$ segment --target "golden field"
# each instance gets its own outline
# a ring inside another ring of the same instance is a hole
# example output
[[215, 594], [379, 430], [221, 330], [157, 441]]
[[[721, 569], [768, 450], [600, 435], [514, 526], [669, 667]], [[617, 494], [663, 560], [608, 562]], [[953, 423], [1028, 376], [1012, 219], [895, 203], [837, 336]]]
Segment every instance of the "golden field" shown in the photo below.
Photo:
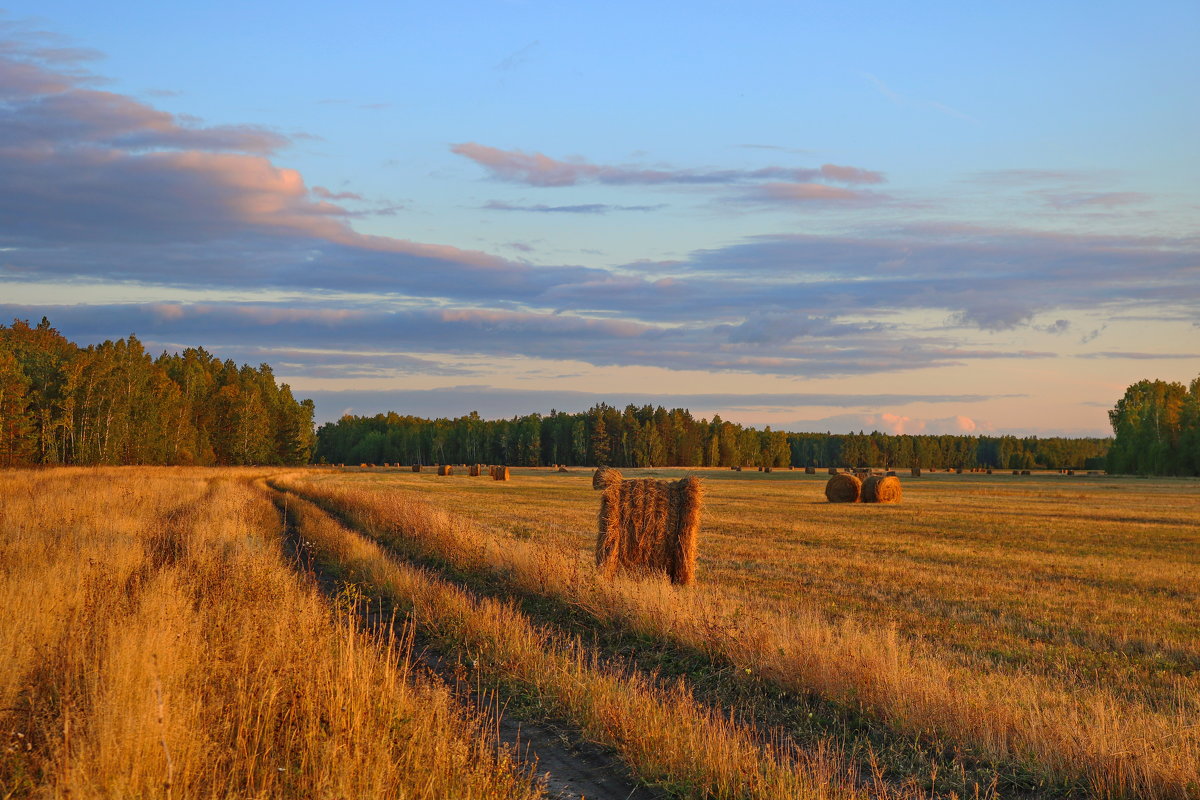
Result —
[[[0, 500], [0, 591], [6, 613], [0, 624], [0, 730], [10, 748], [0, 764], [0, 796], [211, 796], [303, 796], [304, 781], [339, 796], [424, 796], [449, 783], [485, 788], [446, 796], [538, 796], [529, 770], [488, 739], [477, 712], [436, 681], [408, 667], [405, 642], [365, 634], [316, 587], [368, 599], [412, 629], [420, 645], [467, 664], [477, 685], [497, 690], [513, 714], [557, 719], [614, 752], [641, 781], [679, 797], [1200, 797], [1200, 485], [1195, 481], [1044, 475], [935, 475], [905, 481], [901, 505], [830, 505], [821, 494], [827, 475], [698, 470], [707, 487], [697, 585], [679, 588], [655, 579], [598, 580], [592, 562], [598, 501], [589, 470], [513, 469], [511, 481], [382, 469], [238, 471], [129, 468], [3, 473]], [[683, 470], [631, 470], [627, 475], [677, 477]], [[300, 569], [287, 542], [300, 543]], [[424, 741], [457, 744], [422, 751]]]

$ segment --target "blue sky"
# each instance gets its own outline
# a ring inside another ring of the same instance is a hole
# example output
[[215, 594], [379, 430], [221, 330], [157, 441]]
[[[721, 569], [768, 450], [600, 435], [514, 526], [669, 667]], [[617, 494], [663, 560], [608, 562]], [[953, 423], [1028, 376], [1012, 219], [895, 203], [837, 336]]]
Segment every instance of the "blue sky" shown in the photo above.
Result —
[[0, 21], [0, 315], [49, 318], [79, 341], [136, 333], [156, 349], [198, 345], [242, 361], [267, 361], [327, 418], [388, 408], [425, 414], [501, 414], [657, 399], [746, 422], [799, 428], [1106, 434], [1106, 413], [1128, 383], [1147, 376], [1186, 381], [1200, 373], [1199, 55], [1200, 7], [1196, 3], [922, 4], [638, 4], [124, 3], [114, 6], [43, 0], [8, 4]]

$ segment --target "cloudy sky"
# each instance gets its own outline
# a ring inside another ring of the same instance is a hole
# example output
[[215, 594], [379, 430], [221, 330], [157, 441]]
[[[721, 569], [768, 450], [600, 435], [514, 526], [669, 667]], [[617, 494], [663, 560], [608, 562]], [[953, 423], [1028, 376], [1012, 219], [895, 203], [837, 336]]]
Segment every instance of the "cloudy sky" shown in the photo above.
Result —
[[702, 414], [795, 429], [1108, 435], [1106, 413], [1128, 384], [1147, 376], [1186, 381], [1200, 374], [1200, 3], [1182, 2], [875, 3], [225, 2], [15, 0], [0, 15], [0, 319], [46, 317], [80, 343], [136, 333], [154, 351], [199, 345], [236, 361], [267, 362], [301, 395], [316, 398], [320, 419], [390, 409], [425, 415], [581, 410], [596, 402], [685, 405]]

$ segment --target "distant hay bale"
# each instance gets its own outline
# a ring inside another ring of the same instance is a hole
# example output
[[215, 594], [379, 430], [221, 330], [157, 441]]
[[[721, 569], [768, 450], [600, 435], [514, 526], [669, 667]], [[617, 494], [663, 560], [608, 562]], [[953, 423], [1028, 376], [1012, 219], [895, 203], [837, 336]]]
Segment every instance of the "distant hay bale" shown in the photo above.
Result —
[[764, 466], [761, 470], [765, 473], [769, 473], [772, 471], [772, 467], [766, 466]]
[[1074, 476], [1076, 471], [1072, 469], [1068, 469], [1065, 473], [1069, 476]]
[[565, 465], [559, 465], [557, 471], [557, 472], [561, 473], [565, 473], [569, 472], [569, 471]]
[[990, 475], [993, 474], [993, 469], [991, 468], [987, 468], [986, 470], [986, 474]]
[[368, 464], [364, 463], [360, 463], [360, 468], [362, 468], [364, 469], [368, 467]]
[[921, 467], [913, 467], [911, 470], [912, 477], [920, 477], [922, 473]]
[[1020, 470], [1013, 469], [1012, 472], [1013, 475], [1019, 475], [1021, 474]]
[[734, 470], [739, 472], [743, 471], [743, 467], [740, 465], [734, 466]]
[[825, 488], [825, 495], [830, 503], [848, 503], [859, 502], [861, 498], [862, 483], [858, 477], [848, 473], [835, 473], [828, 481]]
[[805, 468], [805, 474], [815, 474], [816, 472], [816, 468], [812, 466], [808, 466], [806, 467]]
[[651, 479], [607, 480], [600, 498], [596, 563], [601, 574], [610, 577], [619, 571], [664, 573], [674, 584], [686, 585], [694, 582], [703, 488], [699, 478], [689, 477], [675, 482]]
[[447, 476], [452, 475], [453, 471], [453, 466], [446, 464], [442, 465], [439, 465], [437, 474], [440, 476]]
[[598, 467], [593, 474], [592, 484], [594, 490], [603, 490], [609, 483], [622, 480], [623, 477], [619, 470], [607, 467]]
[[508, 481], [510, 478], [510, 469], [506, 466], [497, 466], [492, 468], [492, 476], [494, 480], [501, 481]]
[[469, 467], [468, 474], [469, 477], [480, 477], [482, 469], [480, 464], [474, 464]]
[[411, 468], [412, 472], [416, 473], [420, 473], [422, 469], [421, 465], [419, 464], [413, 464]]
[[1025, 469], [1021, 471], [1021, 475], [1031, 475], [1031, 470], [1027, 469]]
[[964, 470], [962, 467], [958, 467], [956, 470], [957, 475], [958, 474], [963, 474]]
[[761, 472], [764, 471], [764, 467], [760, 465], [760, 466], [757, 467], [757, 470]]
[[897, 476], [872, 476], [863, 482], [861, 489], [862, 501], [869, 503], [899, 503], [902, 495], [901, 484]]
[[737, 466], [735, 465], [731, 465], [730, 468], [731, 471], [735, 471], [737, 470]]
[[828, 474], [831, 475], [838, 475], [840, 471], [836, 468], [829, 468], [828, 470]]

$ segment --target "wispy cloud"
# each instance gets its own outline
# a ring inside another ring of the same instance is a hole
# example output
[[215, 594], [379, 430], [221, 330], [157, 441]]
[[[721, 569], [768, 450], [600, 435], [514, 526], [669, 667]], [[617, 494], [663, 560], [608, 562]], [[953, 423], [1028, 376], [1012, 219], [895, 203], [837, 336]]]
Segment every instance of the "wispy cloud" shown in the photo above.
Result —
[[896, 106], [930, 110], [974, 124], [979, 125], [979, 120], [972, 116], [938, 101], [920, 98], [896, 91], [877, 76], [869, 72], [862, 72], [862, 76], [883, 96]]
[[494, 67], [497, 71], [504, 72], [512, 71], [529, 62], [533, 55], [540, 45], [540, 40], [534, 40], [510, 53], [498, 62]]
[[486, 210], [512, 211], [542, 213], [595, 214], [604, 214], [614, 211], [644, 212], [660, 210], [666, 206], [662, 204], [652, 205], [616, 205], [595, 203], [591, 204], [559, 205], [532, 204], [524, 205], [493, 200], [485, 204], [482, 208]]
[[540, 187], [561, 187], [591, 183], [615, 185], [722, 185], [779, 180], [799, 182], [826, 181], [851, 184], [879, 184], [885, 180], [882, 173], [857, 167], [828, 164], [815, 168], [771, 166], [755, 169], [677, 169], [595, 164], [583, 159], [559, 160], [540, 153], [517, 150], [504, 150], [472, 142], [454, 144], [450, 150], [473, 161], [486, 169], [494, 179]]

